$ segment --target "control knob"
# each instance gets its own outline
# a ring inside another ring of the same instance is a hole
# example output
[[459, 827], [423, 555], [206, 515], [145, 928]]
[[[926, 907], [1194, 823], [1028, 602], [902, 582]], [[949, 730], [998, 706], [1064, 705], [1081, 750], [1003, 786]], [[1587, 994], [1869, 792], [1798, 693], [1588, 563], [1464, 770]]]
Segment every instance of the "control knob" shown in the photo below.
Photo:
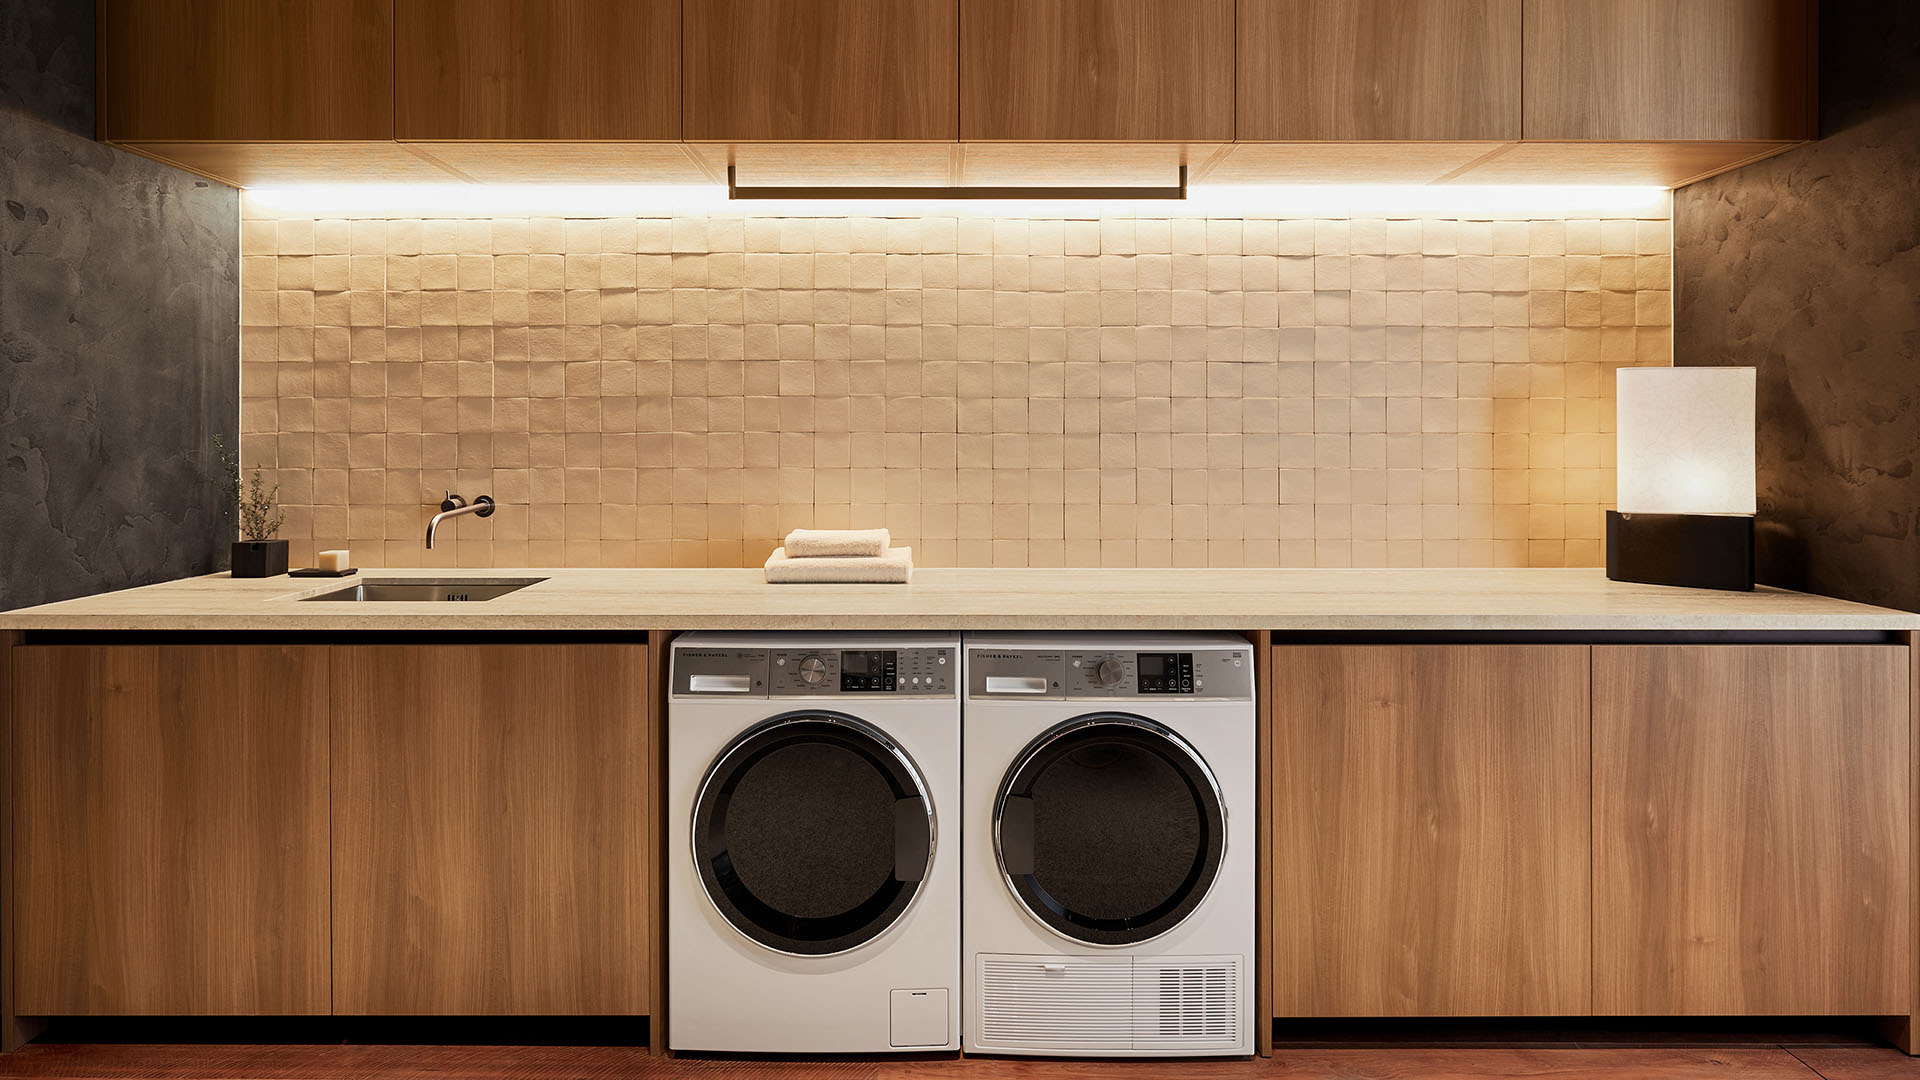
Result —
[[1101, 686], [1109, 688], [1120, 685], [1124, 678], [1124, 670], [1122, 665], [1117, 659], [1106, 659], [1099, 664], [1095, 673]]
[[810, 685], [816, 685], [822, 683], [826, 677], [826, 665], [823, 659], [816, 654], [805, 658], [799, 663], [799, 671], [802, 681]]

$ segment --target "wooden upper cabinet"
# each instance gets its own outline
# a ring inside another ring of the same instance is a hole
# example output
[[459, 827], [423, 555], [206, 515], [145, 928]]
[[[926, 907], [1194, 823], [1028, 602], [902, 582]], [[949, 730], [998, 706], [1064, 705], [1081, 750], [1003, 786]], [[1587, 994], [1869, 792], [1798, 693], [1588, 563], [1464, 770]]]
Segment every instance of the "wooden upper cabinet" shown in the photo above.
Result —
[[1234, 138], [1234, 0], [960, 0], [960, 137], [969, 140], [1053, 140], [1226, 141]]
[[1237, 139], [1255, 141], [1362, 140], [1514, 140], [1521, 137], [1522, 0], [1238, 0]]
[[1525, 0], [1525, 138], [1551, 140], [1749, 140], [1813, 138], [1816, 121], [1812, 102], [1813, 0]]
[[1273, 1001], [1275, 1015], [1298, 1017], [1560, 1015], [1587, 1012], [1589, 977], [1589, 649], [1578, 645], [1408, 646], [1277, 646], [1272, 653], [1272, 816], [1264, 831], [1271, 846]]
[[342, 1015], [638, 1015], [650, 1012], [650, 832], [648, 648], [643, 645], [337, 646], [333, 651], [333, 790], [334, 1010]]
[[680, 138], [680, 0], [394, 0], [395, 136], [403, 140], [673, 140]]
[[1593, 1013], [1605, 1015], [1906, 1015], [1912, 1007], [1910, 873], [1908, 657], [1900, 646], [1659, 646], [1594, 647], [1594, 804]]
[[98, 8], [99, 60], [101, 67], [100, 136], [111, 141], [299, 141], [376, 140], [393, 139], [392, 0], [101, 0]]
[[13, 925], [8, 928], [17, 1015], [327, 1014], [330, 1010], [328, 860], [328, 656], [325, 647], [229, 646], [23, 646], [15, 648], [13, 763]]
[[950, 140], [957, 138], [956, 13], [952, 0], [684, 0], [684, 138], [697, 141]]

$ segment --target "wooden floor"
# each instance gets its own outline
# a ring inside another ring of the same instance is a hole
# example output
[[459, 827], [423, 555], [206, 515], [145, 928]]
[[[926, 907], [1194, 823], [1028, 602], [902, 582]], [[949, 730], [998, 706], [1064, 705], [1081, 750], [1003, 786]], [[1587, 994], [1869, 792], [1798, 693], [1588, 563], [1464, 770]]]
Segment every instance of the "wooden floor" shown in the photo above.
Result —
[[1264, 1080], [1368, 1080], [1498, 1078], [1545, 1080], [1717, 1078], [1721, 1080], [1841, 1080], [1920, 1079], [1920, 1061], [1881, 1046], [1788, 1043], [1776, 1045], [1698, 1046], [1539, 1045], [1280, 1048], [1271, 1060], [1100, 1062], [966, 1058], [814, 1061], [652, 1058], [642, 1048], [346, 1045], [245, 1045], [35, 1044], [0, 1058], [0, 1079], [35, 1077], [84, 1078], [88, 1080], [580, 1080], [608, 1078], [726, 1080], [1074, 1080], [1082, 1078]]

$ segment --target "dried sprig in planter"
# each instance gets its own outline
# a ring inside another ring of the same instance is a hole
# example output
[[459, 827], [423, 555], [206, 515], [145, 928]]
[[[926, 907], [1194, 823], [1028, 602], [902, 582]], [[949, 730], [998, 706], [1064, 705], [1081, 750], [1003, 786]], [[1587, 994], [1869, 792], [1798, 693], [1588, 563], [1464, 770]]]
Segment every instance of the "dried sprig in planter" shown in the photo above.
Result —
[[285, 521], [285, 512], [276, 508], [279, 484], [266, 488], [260, 469], [254, 469], [243, 490], [240, 464], [236, 455], [229, 453], [220, 436], [214, 435], [214, 442], [223, 467], [225, 479], [224, 489], [230, 501], [238, 507], [240, 518], [239, 526], [242, 540], [253, 542], [274, 540]]
[[275, 538], [285, 521], [285, 512], [277, 507], [278, 483], [268, 488], [260, 470], [256, 468], [244, 483], [237, 455], [230, 453], [218, 435], [213, 439], [223, 470], [223, 488], [230, 503], [238, 508], [241, 540], [232, 545], [232, 574], [236, 577], [267, 577], [286, 573], [289, 543]]

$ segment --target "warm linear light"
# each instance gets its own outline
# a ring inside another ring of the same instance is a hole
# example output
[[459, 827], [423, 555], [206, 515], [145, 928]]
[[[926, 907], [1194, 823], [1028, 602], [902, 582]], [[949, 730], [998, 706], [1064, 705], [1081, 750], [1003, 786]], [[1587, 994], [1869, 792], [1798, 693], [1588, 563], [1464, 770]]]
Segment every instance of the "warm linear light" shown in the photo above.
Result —
[[1069, 218], [1135, 217], [1454, 218], [1501, 220], [1669, 216], [1671, 192], [1657, 187], [1578, 186], [1332, 185], [1191, 186], [1185, 201], [1147, 200], [977, 200], [909, 199], [848, 202], [832, 200], [730, 202], [723, 186], [607, 185], [336, 184], [247, 190], [243, 196], [255, 216], [450, 218], [491, 217], [635, 217], [668, 215]]

